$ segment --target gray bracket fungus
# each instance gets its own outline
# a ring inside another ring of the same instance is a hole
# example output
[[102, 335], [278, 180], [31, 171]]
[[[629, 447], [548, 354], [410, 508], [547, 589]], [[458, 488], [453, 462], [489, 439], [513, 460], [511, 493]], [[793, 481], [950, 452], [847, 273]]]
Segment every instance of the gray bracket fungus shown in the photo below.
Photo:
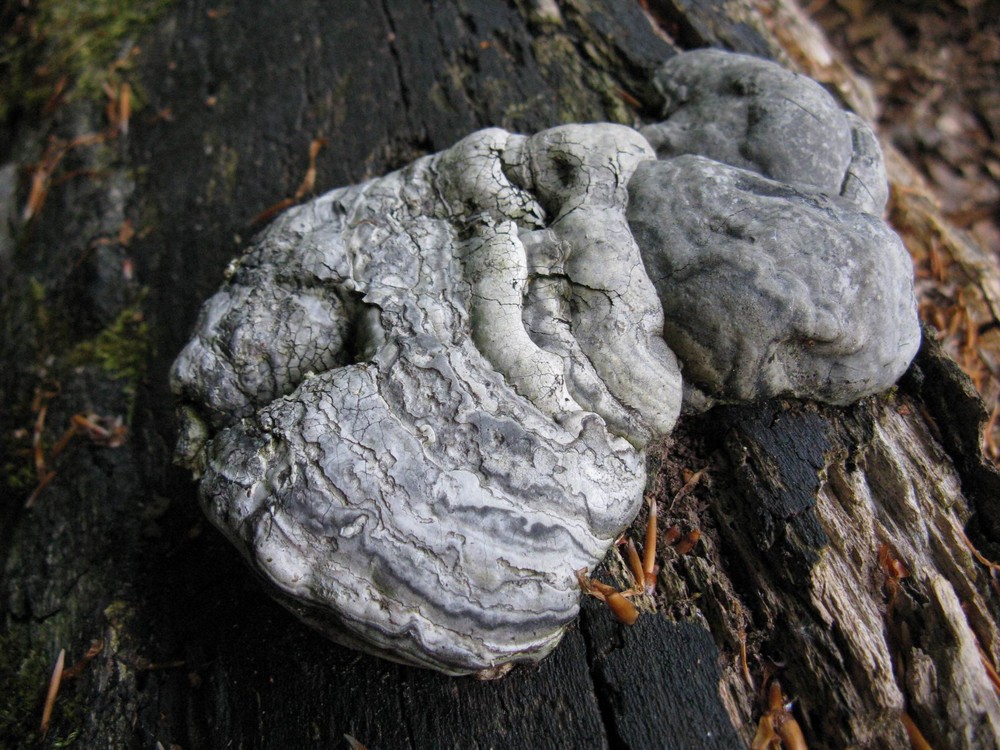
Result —
[[663, 121], [640, 130], [657, 152], [658, 161], [642, 164], [629, 184], [628, 221], [665, 310], [664, 338], [684, 365], [688, 404], [705, 406], [714, 400], [743, 401], [782, 396], [805, 397], [843, 405], [891, 386], [908, 366], [920, 343], [910, 257], [896, 234], [880, 220], [888, 195], [883, 160], [873, 132], [861, 119], [840, 109], [821, 85], [762, 60], [709, 49], [677, 56], [662, 67], [655, 81], [666, 101]]
[[788, 394], [845, 403], [890, 385], [911, 359], [918, 338], [911, 275], [898, 242], [875, 214], [885, 202], [884, 176], [875, 139], [862, 122], [838, 110], [817, 85], [753, 58], [699, 51], [670, 60], [656, 80], [670, 103], [663, 122], [641, 131], [610, 124], [566, 125], [527, 137], [489, 128], [384, 177], [333, 191], [281, 215], [228, 270], [226, 283], [202, 308], [194, 335], [172, 366], [171, 386], [182, 405], [178, 459], [199, 474], [202, 507], [289, 609], [339, 642], [395, 660], [454, 674], [501, 674], [512, 662], [538, 660], [553, 649], [580, 608], [576, 569], [593, 569], [639, 510], [645, 482], [644, 445], [671, 430], [683, 405], [679, 357], [695, 383], [686, 386], [690, 403]]

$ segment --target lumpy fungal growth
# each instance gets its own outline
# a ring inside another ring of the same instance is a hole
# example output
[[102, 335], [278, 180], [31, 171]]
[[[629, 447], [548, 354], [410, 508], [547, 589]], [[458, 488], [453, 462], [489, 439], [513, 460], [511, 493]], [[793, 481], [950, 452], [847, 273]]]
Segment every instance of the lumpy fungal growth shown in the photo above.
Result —
[[[699, 51], [670, 60], [657, 80], [669, 103], [664, 122], [641, 131], [610, 124], [567, 125], [526, 137], [490, 128], [382, 178], [331, 192], [282, 215], [233, 266], [224, 287], [204, 304], [194, 335], [170, 373], [182, 414], [178, 456], [199, 475], [202, 506], [289, 609], [339, 642], [396, 660], [453, 674], [496, 673], [513, 662], [539, 659], [552, 650], [578, 612], [580, 593], [574, 571], [594, 568], [639, 509], [645, 482], [644, 445], [671, 430], [682, 406], [681, 368], [690, 404], [789, 395], [846, 403], [890, 385], [912, 358], [918, 338], [910, 272], [898, 241], [876, 216], [886, 196], [875, 138], [859, 120], [838, 110], [818, 86], [753, 58]], [[819, 124], [780, 113], [788, 100], [815, 110]], [[780, 153], [781, 144], [811, 155], [824, 168], [796, 173], [802, 157]], [[727, 118], [710, 121], [721, 106]]]
[[792, 395], [843, 405], [891, 386], [916, 354], [920, 336], [912, 287], [911, 259], [897, 236], [880, 220], [887, 198], [886, 176], [874, 134], [858, 117], [841, 111], [820, 85], [763, 60], [702, 49], [673, 58], [657, 74], [656, 82], [666, 100], [664, 121], [641, 129], [660, 158], [640, 166], [629, 185], [628, 221], [665, 310], [664, 340], [683, 363], [689, 401], [705, 404], [705, 399], [743, 400]]
[[203, 472], [200, 496], [210, 517], [276, 587], [281, 601], [342, 642], [412, 663], [454, 673], [486, 670], [517, 659], [539, 658], [553, 648], [579, 608], [575, 569], [594, 566], [639, 508], [644, 484], [643, 446], [651, 436], [671, 430], [681, 405], [679, 365], [661, 338], [662, 310], [626, 221], [627, 184], [638, 164], [656, 157], [637, 131], [616, 125], [570, 125], [527, 138], [496, 129], [477, 132], [447, 150], [380, 179], [327, 194], [280, 217], [237, 264], [224, 288], [206, 303], [194, 337], [174, 365], [173, 388], [188, 404], [184, 451]]

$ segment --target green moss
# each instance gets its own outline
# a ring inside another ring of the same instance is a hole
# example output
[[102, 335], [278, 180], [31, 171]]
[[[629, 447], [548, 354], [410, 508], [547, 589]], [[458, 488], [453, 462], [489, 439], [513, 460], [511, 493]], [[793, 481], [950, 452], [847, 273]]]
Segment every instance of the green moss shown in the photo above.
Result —
[[[557, 33], [538, 37], [532, 43], [533, 53], [547, 80], [556, 87], [559, 104], [558, 118], [563, 122], [611, 121], [628, 124], [633, 118], [617, 93], [615, 82], [610, 75], [589, 65], [585, 65], [574, 41], [563, 33]], [[595, 51], [590, 56], [597, 56]]]
[[236, 150], [228, 146], [224, 146], [221, 151], [218, 162], [218, 168], [225, 190], [225, 195], [230, 196], [234, 193], [237, 183], [237, 172], [239, 164], [239, 156]]
[[4, 696], [0, 703], [0, 747], [14, 747], [28, 739], [28, 733], [32, 731], [32, 723], [37, 723], [40, 717], [41, 693], [45, 684], [46, 659], [38, 652], [24, 651], [24, 645], [8, 635], [0, 635], [0, 695]]
[[107, 605], [103, 612], [104, 616], [112, 626], [112, 641], [109, 647], [111, 651], [118, 651], [120, 645], [117, 640], [119, 632], [124, 628], [135, 618], [135, 608], [128, 602], [121, 600], [114, 600]]
[[204, 195], [207, 202], [217, 202], [231, 200], [237, 185], [237, 173], [239, 165], [239, 154], [235, 149], [223, 142], [219, 136], [206, 133], [203, 143], [203, 149], [206, 154], [211, 154], [214, 161], [212, 171], [206, 183]]
[[44, 307], [46, 293], [44, 285], [36, 277], [30, 277], [28, 281], [29, 289], [29, 295], [33, 303], [40, 309]]
[[34, 328], [36, 333], [35, 340], [36, 352], [39, 346], [38, 337], [39, 333], [51, 332], [52, 327], [50, 317], [46, 303], [46, 290], [44, 284], [35, 277], [29, 277], [28, 282], [28, 298], [31, 306]]
[[124, 309], [113, 322], [91, 339], [79, 343], [67, 354], [67, 362], [72, 365], [98, 364], [109, 377], [120, 380], [126, 380], [133, 384], [141, 378], [145, 371], [149, 342], [149, 330], [142, 311], [140, 301]]
[[518, 123], [528, 120], [540, 107], [544, 106], [545, 100], [545, 94], [538, 94], [523, 100], [511, 102], [505, 109], [502, 118], [502, 124], [509, 129], [516, 130], [520, 130]]
[[118, 61], [128, 66], [128, 50], [122, 48], [141, 31], [157, 19], [170, 4], [171, 0], [37, 0], [20, 13], [3, 36], [0, 48], [0, 88], [4, 93], [0, 98], [0, 121], [6, 117], [11, 106], [19, 101], [29, 106], [41, 106], [51, 96], [57, 81], [66, 76], [68, 94], [88, 98], [103, 98], [103, 85], [112, 75], [111, 67]]
[[47, 370], [45, 363], [66, 349], [71, 338], [69, 323], [64, 316], [59, 313], [59, 308], [52, 305], [52, 301], [43, 282], [32, 276], [23, 281], [19, 280], [12, 286], [10, 303], [16, 307], [16, 315], [20, 319], [23, 333], [15, 334], [18, 340], [26, 343], [22, 364], [33, 361], [38, 372]]
[[[60, 307], [49, 299], [43, 284], [32, 277], [11, 288], [6, 308], [0, 308], [0, 312], [19, 318], [22, 333], [16, 337], [25, 344], [21, 361], [26, 379], [34, 379], [44, 389], [68, 376], [69, 367], [97, 367], [105, 377], [118, 383], [126, 402], [126, 419], [130, 420], [138, 383], [145, 374], [150, 346], [150, 331], [142, 310], [143, 293], [108, 325], [91, 338], [73, 343], [71, 327]], [[36, 487], [38, 480], [30, 448], [30, 432], [37, 413], [31, 402], [33, 389], [25, 388], [9, 403], [0, 420], [0, 451], [5, 460], [0, 465], [0, 491], [24, 498]]]
[[[31, 462], [27, 460], [21, 459], [16, 461], [8, 461], [3, 464], [1, 469], [4, 476], [3, 483], [10, 491], [18, 496], [27, 496], [37, 484], [38, 478]], [[3, 446], [10, 452], [8, 444]]]

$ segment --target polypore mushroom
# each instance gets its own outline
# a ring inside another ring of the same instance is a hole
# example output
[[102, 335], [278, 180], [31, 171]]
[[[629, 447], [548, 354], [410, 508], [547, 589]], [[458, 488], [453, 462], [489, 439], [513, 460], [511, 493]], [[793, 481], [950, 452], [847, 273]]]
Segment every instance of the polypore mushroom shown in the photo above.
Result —
[[[199, 494], [207, 515], [271, 584], [274, 596], [297, 615], [345, 645], [450, 674], [496, 674], [513, 662], [539, 659], [552, 649], [579, 610], [578, 570], [592, 570], [639, 509], [645, 482], [644, 445], [672, 429], [681, 407], [680, 369], [664, 334], [704, 393], [734, 399], [787, 393], [845, 403], [894, 380], [916, 339], [910, 274], [892, 234], [872, 215], [885, 201], [876, 142], [859, 121], [833, 108], [808, 143], [834, 143], [837, 164], [820, 175], [775, 151], [785, 142], [796, 148], [796, 133], [749, 132], [750, 113], [711, 125], [714, 104], [696, 92], [728, 82], [715, 58], [701, 53], [669, 63], [680, 89], [666, 121], [643, 133], [616, 124], [568, 125], [525, 137], [490, 128], [384, 177], [331, 192], [280, 216], [231, 268], [224, 287], [204, 304], [193, 337], [173, 365], [170, 384], [182, 403], [178, 456], [201, 477]], [[769, 112], [772, 90], [762, 83], [741, 112]], [[780, 319], [760, 345], [746, 335], [770, 315]], [[725, 68], [761, 71], [762, 62], [724, 56]]]
[[645, 480], [643, 446], [650, 436], [671, 430], [682, 401], [678, 364], [661, 339], [661, 309], [625, 220], [626, 185], [637, 164], [656, 157], [637, 131], [616, 125], [573, 125], [525, 138], [496, 129], [474, 133], [450, 149], [363, 185], [334, 191], [281, 216], [236, 265], [225, 287], [205, 304], [193, 338], [172, 368], [173, 389], [188, 403], [182, 450], [202, 472], [200, 496], [207, 514], [275, 587], [281, 602], [343, 644], [452, 674], [494, 670], [512, 660], [538, 659], [553, 648], [578, 610], [577, 568], [593, 568], [638, 510]]
[[884, 166], [873, 132], [858, 118], [842, 111], [818, 84], [760, 59], [705, 49], [678, 56], [667, 63], [656, 78], [667, 102], [662, 122], [641, 130], [658, 152], [659, 161], [641, 164], [629, 185], [629, 222], [665, 311], [664, 338], [683, 364], [689, 403], [705, 404], [705, 398], [735, 401], [794, 395], [844, 405], [891, 386], [916, 354], [920, 338], [909, 256], [898, 237], [879, 218], [887, 198]]

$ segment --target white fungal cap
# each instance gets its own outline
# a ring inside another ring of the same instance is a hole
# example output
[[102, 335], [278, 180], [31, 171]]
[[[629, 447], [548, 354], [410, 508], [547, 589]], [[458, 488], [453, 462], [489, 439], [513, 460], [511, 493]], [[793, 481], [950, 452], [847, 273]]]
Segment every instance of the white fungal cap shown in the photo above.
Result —
[[673, 429], [683, 400], [678, 355], [695, 396], [739, 400], [789, 395], [846, 403], [890, 385], [907, 365], [919, 341], [909, 261], [899, 241], [877, 216], [885, 204], [884, 172], [874, 135], [859, 119], [839, 110], [818, 86], [761, 60], [707, 51], [677, 56], [656, 79], [668, 102], [664, 122], [641, 131], [610, 124], [567, 125], [525, 137], [490, 128], [382, 178], [334, 191], [281, 215], [236, 264], [223, 288], [205, 303], [192, 338], [171, 369], [171, 387], [182, 402], [179, 459], [201, 474], [201, 505], [289, 609], [342, 644], [451, 674], [500, 674], [512, 662], [540, 659], [554, 647], [579, 608], [578, 568], [593, 569], [642, 504], [646, 442]]
[[640, 134], [619, 125], [563, 127], [527, 138], [496, 129], [474, 133], [450, 149], [365, 185], [337, 190], [285, 215], [260, 237], [220, 292], [206, 304], [194, 337], [173, 367], [173, 390], [200, 410], [216, 431], [209, 443], [186, 442], [190, 463], [205, 467], [200, 491], [206, 512], [275, 587], [279, 600], [337, 640], [395, 659], [456, 674], [493, 669], [511, 661], [538, 659], [553, 648], [578, 610], [577, 569], [594, 567], [639, 508], [645, 479], [642, 447], [651, 436], [672, 430], [682, 400], [678, 365], [660, 337], [663, 314], [625, 220], [626, 184], [637, 166], [656, 157]]

